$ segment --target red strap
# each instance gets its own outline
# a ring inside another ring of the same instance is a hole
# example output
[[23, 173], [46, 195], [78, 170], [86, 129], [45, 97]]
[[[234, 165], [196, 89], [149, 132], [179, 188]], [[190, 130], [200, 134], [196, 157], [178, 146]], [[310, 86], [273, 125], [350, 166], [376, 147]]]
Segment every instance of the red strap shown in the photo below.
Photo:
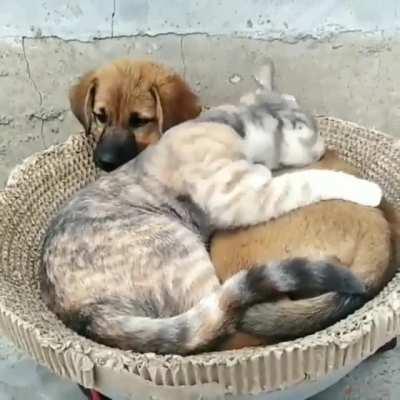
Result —
[[102, 400], [103, 398], [101, 394], [94, 390], [91, 390], [90, 400]]

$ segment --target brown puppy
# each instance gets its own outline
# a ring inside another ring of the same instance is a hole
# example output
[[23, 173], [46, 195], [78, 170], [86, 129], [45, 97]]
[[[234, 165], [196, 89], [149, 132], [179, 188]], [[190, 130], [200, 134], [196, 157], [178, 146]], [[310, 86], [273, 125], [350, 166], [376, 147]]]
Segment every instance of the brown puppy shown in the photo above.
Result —
[[188, 85], [177, 73], [162, 65], [147, 61], [119, 60], [97, 70], [86, 73], [70, 91], [70, 103], [72, 111], [83, 126], [87, 133], [94, 132], [98, 139], [95, 155], [95, 162], [98, 167], [107, 171], [111, 171], [133, 158], [141, 151], [150, 144], [156, 142], [164, 131], [175, 125], [198, 116], [201, 111], [201, 107], [198, 98], [192, 91]]
[[[371, 299], [392, 278], [397, 267], [399, 235], [399, 214], [387, 202], [383, 202], [379, 210], [341, 201], [327, 201], [318, 203], [290, 213], [265, 224], [233, 231], [217, 232], [211, 242], [211, 257], [220, 280], [224, 281], [239, 270], [273, 261], [294, 257], [307, 257], [313, 259], [324, 257], [336, 257], [364, 282], [367, 288], [367, 294]], [[222, 349], [232, 349], [275, 342], [279, 340], [300, 337], [326, 327], [350, 312], [335, 294], [327, 294], [313, 298], [298, 300], [285, 299], [274, 304], [261, 304], [247, 312], [242, 323], [243, 333], [231, 337], [223, 344]], [[309, 167], [338, 170], [357, 175], [358, 171], [349, 164], [341, 160], [331, 151], [319, 162]], [[262, 315], [270, 317], [268, 322]]]

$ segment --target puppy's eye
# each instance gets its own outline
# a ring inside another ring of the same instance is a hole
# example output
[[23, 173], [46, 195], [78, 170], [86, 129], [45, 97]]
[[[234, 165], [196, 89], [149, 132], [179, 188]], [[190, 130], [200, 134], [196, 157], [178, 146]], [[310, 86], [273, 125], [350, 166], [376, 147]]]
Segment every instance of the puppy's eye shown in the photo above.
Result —
[[100, 112], [94, 112], [95, 118], [102, 124], [108, 123], [107, 122], [107, 115], [104, 109], [103, 108], [98, 111]]
[[137, 113], [132, 113], [130, 117], [129, 124], [132, 128], [137, 128], [145, 125], [151, 121], [150, 119], [140, 117]]

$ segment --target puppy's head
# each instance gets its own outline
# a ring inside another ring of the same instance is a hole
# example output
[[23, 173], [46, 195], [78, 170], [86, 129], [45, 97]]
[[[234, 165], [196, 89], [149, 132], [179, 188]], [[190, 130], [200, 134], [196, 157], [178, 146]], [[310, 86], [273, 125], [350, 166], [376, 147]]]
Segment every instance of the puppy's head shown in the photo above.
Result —
[[198, 98], [191, 90], [185, 81], [177, 74], [164, 66], [150, 62], [142, 61], [120, 60], [83, 76], [79, 82], [70, 89], [70, 102], [72, 111], [83, 126], [86, 133], [93, 133], [98, 139], [95, 154], [95, 162], [98, 167], [109, 172], [132, 159], [141, 151], [149, 145], [158, 141], [162, 133], [174, 125], [196, 117], [200, 113], [201, 108]]

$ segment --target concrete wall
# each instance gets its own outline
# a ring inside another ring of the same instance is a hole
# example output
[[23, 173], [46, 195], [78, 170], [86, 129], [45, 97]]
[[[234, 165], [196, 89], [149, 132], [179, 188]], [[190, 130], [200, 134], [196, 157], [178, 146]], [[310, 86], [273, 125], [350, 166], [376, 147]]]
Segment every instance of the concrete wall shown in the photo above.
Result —
[[[149, 57], [169, 64], [186, 77], [207, 103], [214, 104], [236, 98], [254, 85], [253, 74], [268, 56], [276, 61], [278, 85], [285, 91], [297, 95], [306, 106], [316, 113], [332, 115], [380, 129], [395, 135], [399, 135], [400, 101], [400, 2], [396, 0], [229, 0], [44, 0], [2, 0], [0, 10], [0, 188], [13, 166], [32, 153], [62, 141], [79, 127], [68, 108], [67, 91], [72, 81], [85, 71], [118, 57]], [[36, 369], [27, 361], [0, 342], [0, 399], [25, 399], [31, 392], [41, 398], [53, 398], [56, 391], [61, 399], [79, 398], [73, 386], [66, 387], [42, 369]], [[400, 366], [393, 357], [389, 359], [391, 367], [382, 383], [383, 369], [373, 365], [375, 361], [362, 365], [357, 373], [319, 399], [381, 399], [384, 386], [386, 399], [398, 399], [398, 390], [393, 386], [398, 380]], [[367, 393], [349, 394], [348, 387], [362, 380], [371, 383]], [[11, 378], [16, 370], [24, 379], [24, 388]]]
[[386, 0], [384, 8], [374, 0], [200, 0], [196, 1], [178, 0], [80, 0], [59, 1], [3, 0], [0, 15], [0, 187], [14, 164], [34, 152], [61, 141], [78, 126], [68, 109], [67, 90], [72, 81], [85, 71], [117, 57], [150, 57], [169, 64], [185, 75], [206, 102], [215, 104], [221, 101], [228, 101], [253, 86], [252, 75], [267, 56], [273, 57], [278, 67], [278, 82], [281, 88], [298, 96], [308, 108], [319, 113], [326, 113], [378, 128], [397, 135], [399, 112], [399, 43], [397, 34], [400, 27], [400, 1]]
[[375, 32], [396, 33], [400, 27], [400, 3], [396, 0], [389, 0], [379, 3], [375, 0], [192, 0], [83, 0], [70, 0], [66, 1], [50, 0], [40, 2], [28, 0], [3, 0], [0, 16], [0, 37], [27, 37], [56, 36], [66, 39], [74, 39], [87, 40], [96, 37], [100, 38], [125, 35], [147, 35], [151, 36], [169, 33], [182, 34], [204, 33], [211, 35], [223, 35], [248, 36], [254, 38], [293, 40], [305, 37], [323, 38], [335, 34], [345, 32]]

